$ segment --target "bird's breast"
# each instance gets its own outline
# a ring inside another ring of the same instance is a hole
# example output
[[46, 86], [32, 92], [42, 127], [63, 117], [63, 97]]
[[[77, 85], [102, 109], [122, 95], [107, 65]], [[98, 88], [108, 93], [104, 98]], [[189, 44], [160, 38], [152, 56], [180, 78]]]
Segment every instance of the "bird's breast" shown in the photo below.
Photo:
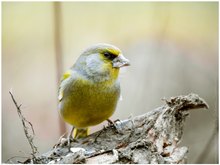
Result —
[[64, 92], [64, 97], [61, 103], [62, 104], [60, 110], [61, 114], [65, 121], [77, 127], [86, 127], [98, 124], [107, 119], [114, 113], [120, 93], [120, 87], [118, 81], [113, 82], [115, 83], [103, 82], [95, 83], [85, 79], [80, 79], [71, 84]]

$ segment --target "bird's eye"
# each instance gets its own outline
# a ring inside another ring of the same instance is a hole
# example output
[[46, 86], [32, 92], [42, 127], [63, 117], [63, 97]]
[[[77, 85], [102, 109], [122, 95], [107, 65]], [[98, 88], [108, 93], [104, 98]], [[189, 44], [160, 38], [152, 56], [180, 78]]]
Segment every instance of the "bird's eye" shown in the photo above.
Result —
[[104, 55], [105, 57], [111, 60], [112, 60], [117, 56], [113, 54], [108, 52], [105, 52]]

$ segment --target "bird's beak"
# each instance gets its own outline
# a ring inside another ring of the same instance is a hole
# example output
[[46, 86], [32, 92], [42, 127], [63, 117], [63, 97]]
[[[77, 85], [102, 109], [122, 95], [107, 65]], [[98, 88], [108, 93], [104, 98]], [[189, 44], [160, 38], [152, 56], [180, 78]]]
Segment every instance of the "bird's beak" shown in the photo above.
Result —
[[129, 66], [130, 64], [129, 60], [125, 58], [122, 54], [120, 54], [112, 61], [114, 69], [115, 68], [119, 68], [125, 66]]

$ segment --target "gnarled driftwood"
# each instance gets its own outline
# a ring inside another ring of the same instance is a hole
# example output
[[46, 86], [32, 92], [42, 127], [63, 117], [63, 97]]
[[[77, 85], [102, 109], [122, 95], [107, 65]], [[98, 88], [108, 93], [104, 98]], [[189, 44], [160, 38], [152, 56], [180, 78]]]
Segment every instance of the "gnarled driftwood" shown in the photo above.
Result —
[[[34, 163], [58, 163], [56, 164], [65, 163], [84, 163], [88, 164], [93, 163], [103, 164], [124, 163], [143, 163], [141, 164], [150, 163], [186, 163], [188, 148], [179, 146], [179, 143], [182, 137], [184, 124], [186, 117], [191, 109], [204, 108], [208, 108], [207, 103], [196, 94], [188, 94], [190, 95], [173, 97], [167, 100], [165, 98], [165, 104], [160, 107], [145, 114], [121, 121], [116, 121], [114, 125], [110, 125], [102, 130], [92, 134], [85, 138], [77, 139], [77, 141], [71, 142], [71, 148], [67, 146], [67, 141], [64, 137], [60, 141], [53, 149], [44, 154], [35, 157]], [[30, 163], [34, 161], [30, 158], [23, 163]]]

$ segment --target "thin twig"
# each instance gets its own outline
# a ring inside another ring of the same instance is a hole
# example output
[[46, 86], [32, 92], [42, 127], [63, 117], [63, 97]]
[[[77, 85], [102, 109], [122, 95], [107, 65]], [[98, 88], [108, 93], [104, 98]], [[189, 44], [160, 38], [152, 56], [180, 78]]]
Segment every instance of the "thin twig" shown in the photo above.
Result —
[[[23, 115], [20, 108], [21, 108], [21, 103], [19, 106], [17, 103], [11, 91], [9, 91], [9, 95], [10, 94], [13, 101], [16, 107], [18, 115], [22, 122], [23, 127], [25, 135], [31, 147], [32, 151], [33, 161], [36, 157], [35, 154], [38, 153], [37, 147], [34, 145], [33, 141], [35, 134], [33, 127], [33, 125], [27, 120], [26, 119]], [[31, 129], [31, 135], [28, 130], [30, 127]]]

